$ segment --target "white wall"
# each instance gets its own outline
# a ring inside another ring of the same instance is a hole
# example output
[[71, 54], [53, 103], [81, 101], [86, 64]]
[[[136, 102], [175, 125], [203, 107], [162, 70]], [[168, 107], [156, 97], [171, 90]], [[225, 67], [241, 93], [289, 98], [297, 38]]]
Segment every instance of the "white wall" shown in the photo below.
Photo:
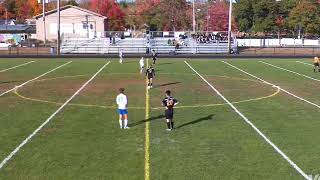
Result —
[[315, 40], [307, 39], [301, 40], [303, 39], [285, 38], [281, 38], [283, 39], [236, 39], [237, 43], [239, 47], [263, 47], [282, 46], [320, 46], [320, 40]]

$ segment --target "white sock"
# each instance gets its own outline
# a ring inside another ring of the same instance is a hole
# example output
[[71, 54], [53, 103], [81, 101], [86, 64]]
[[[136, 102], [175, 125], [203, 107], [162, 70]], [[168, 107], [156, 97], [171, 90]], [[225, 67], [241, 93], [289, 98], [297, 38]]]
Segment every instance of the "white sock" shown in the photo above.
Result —
[[128, 123], [128, 120], [126, 118], [124, 121], [124, 127], [127, 127]]
[[121, 129], [122, 127], [122, 120], [120, 118], [119, 123]]

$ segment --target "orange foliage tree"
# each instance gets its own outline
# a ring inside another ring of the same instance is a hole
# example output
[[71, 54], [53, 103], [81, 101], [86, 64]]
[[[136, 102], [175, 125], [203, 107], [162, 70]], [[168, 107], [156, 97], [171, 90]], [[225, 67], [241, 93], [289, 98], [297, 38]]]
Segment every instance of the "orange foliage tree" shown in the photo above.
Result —
[[121, 9], [117, 3], [113, 0], [91, 0], [90, 4], [90, 8], [91, 10], [107, 17], [108, 19], [108, 31], [119, 31], [124, 30], [125, 24], [125, 19], [124, 21], [125, 15], [125, 14]]

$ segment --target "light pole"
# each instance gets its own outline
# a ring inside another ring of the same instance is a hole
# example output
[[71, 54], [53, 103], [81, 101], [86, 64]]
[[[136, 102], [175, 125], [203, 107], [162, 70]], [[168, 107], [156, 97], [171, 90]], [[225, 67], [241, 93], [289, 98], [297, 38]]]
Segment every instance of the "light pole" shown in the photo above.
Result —
[[57, 23], [58, 21], [57, 26], [57, 55], [60, 55], [60, 41], [61, 37], [60, 36], [60, 0], [57, 0]]
[[232, 23], [232, 0], [229, 0], [229, 5], [230, 3], [229, 8], [229, 17], [228, 32], [228, 51], [230, 55], [231, 52], [231, 39]]
[[[42, 0], [42, 4], [43, 14], [43, 29], [44, 37], [43, 42], [44, 40], [44, 45], [46, 48], [46, 25], [45, 10], [45, 3], [47, 2], [48, 4], [48, 0]], [[41, 3], [41, 0], [38, 0], [38, 3]]]
[[195, 0], [192, 0], [192, 7], [193, 17], [192, 15], [193, 21], [193, 33], [195, 33], [196, 29], [196, 25], [195, 12]]

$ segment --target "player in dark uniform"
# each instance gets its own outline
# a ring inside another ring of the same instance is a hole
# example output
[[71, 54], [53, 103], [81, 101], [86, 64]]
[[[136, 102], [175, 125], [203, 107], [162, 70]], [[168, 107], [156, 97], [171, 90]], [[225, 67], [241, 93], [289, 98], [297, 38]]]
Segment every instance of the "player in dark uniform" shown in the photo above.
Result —
[[155, 76], [155, 71], [153, 67], [151, 66], [147, 69], [146, 70], [146, 75], [148, 79], [148, 87], [149, 89], [153, 87], [153, 79]]
[[171, 95], [171, 91], [169, 90], [166, 91], [166, 96], [163, 100], [162, 103], [165, 108], [165, 115], [167, 126], [167, 131], [170, 131], [174, 129], [173, 114], [174, 116], [174, 106], [178, 104], [178, 101], [174, 98]]
[[157, 58], [157, 54], [153, 48], [152, 52], [151, 57], [152, 55], [153, 64], [155, 65]]

